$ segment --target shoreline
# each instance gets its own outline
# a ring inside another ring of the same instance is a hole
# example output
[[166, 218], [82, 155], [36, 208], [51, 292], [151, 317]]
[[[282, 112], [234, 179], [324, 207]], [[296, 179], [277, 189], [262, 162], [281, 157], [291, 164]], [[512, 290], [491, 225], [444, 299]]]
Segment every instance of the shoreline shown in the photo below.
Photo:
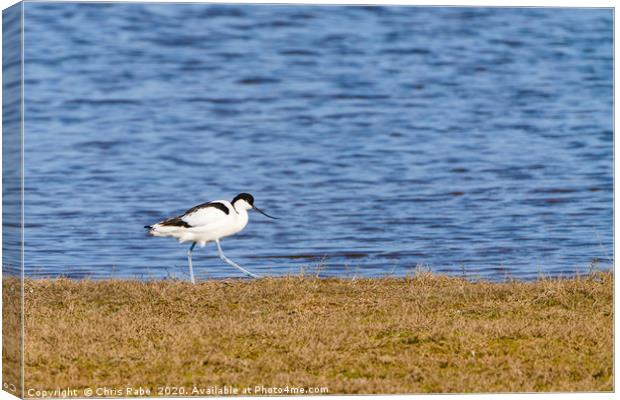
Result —
[[[587, 276], [504, 282], [473, 281], [429, 273], [403, 278], [365, 278], [347, 279], [291, 276], [253, 280], [233, 279], [200, 281], [195, 285], [185, 281], [25, 279], [26, 389], [52, 390], [57, 387], [84, 388], [93, 386], [150, 388], [155, 395], [162, 384], [188, 389], [214, 387], [265, 387], [328, 388], [328, 394], [478, 392], [613, 391], [613, 273], [597, 272]], [[20, 281], [10, 279], [3, 282], [5, 305], [18, 300], [7, 295]]]
[[[543, 280], [562, 280], [581, 279], [600, 274], [613, 274], [614, 266], [610, 265], [591, 267], [580, 270], [576, 269], [572, 272], [560, 273], [546, 273], [542, 271], [537, 272], [535, 276], [529, 274], [513, 275], [507, 268], [504, 272], [492, 274], [479, 274], [465, 270], [461, 272], [453, 271], [437, 271], [425, 266], [418, 266], [403, 274], [388, 273], [377, 275], [360, 275], [347, 273], [338, 275], [320, 274], [324, 270], [319, 266], [308, 268], [300, 268], [298, 273], [291, 272], [283, 274], [267, 275], [262, 275], [256, 278], [241, 275], [237, 276], [219, 276], [203, 278], [197, 276], [196, 283], [216, 281], [249, 281], [257, 279], [282, 279], [287, 278], [322, 279], [359, 280], [374, 279], [378, 280], [387, 279], [411, 279], [421, 275], [430, 275], [455, 279], [463, 279], [469, 282], [481, 282], [495, 284], [514, 282], [533, 283]], [[85, 281], [99, 282], [103, 281], [168, 282], [186, 282], [190, 283], [189, 276], [184, 269], [180, 268], [182, 277], [170, 275], [159, 277], [149, 274], [149, 276], [134, 276], [112, 275], [72, 277], [64, 274], [52, 275], [25, 275], [25, 281], [58, 280]], [[20, 275], [4, 275], [10, 279], [20, 279]]]

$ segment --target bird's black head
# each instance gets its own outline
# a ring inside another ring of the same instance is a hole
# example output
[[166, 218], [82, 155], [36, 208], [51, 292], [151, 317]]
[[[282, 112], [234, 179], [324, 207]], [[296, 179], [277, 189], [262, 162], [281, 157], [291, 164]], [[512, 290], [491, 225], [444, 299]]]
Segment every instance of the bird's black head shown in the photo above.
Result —
[[232, 201], [233, 206], [238, 200], [245, 200], [249, 205], [253, 206], [254, 200], [253, 196], [251, 194], [247, 193], [239, 193]]
[[[273, 219], [278, 219], [267, 214], [254, 205], [254, 199], [252, 195], [248, 193], [240, 193], [233, 199], [232, 204], [238, 212], [240, 207], [243, 209], [253, 209], [266, 216]], [[238, 202], [242, 202], [237, 205], [235, 204]], [[243, 203], [247, 203], [247, 205]]]

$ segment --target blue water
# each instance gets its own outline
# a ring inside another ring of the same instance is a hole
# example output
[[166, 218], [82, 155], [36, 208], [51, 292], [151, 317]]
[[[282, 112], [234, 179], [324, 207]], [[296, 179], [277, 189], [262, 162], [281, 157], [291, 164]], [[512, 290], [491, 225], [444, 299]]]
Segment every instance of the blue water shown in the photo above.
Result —
[[[405, 275], [419, 264], [438, 272], [494, 279], [565, 275], [613, 265], [612, 11], [603, 9], [553, 9], [288, 6], [254, 5], [25, 3], [25, 255], [27, 276], [186, 278], [185, 244], [146, 236], [142, 227], [211, 199], [230, 199], [240, 191], [254, 194], [257, 206], [282, 219], [275, 222], [253, 213], [244, 232], [221, 242], [227, 256], [256, 273], [274, 275], [305, 272], [344, 276]], [[214, 244], [195, 252], [194, 263], [199, 279], [240, 275], [217, 258]]]

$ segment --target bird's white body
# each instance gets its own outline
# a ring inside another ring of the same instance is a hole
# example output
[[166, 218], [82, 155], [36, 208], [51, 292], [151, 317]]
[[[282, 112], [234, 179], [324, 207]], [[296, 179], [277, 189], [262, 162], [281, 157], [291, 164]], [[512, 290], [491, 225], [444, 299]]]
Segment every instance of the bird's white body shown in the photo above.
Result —
[[[184, 214], [178, 217], [172, 218], [153, 225], [150, 231], [151, 236], [165, 237], [168, 236], [176, 238], [180, 242], [195, 242], [203, 247], [208, 242], [217, 240], [237, 233], [244, 229], [248, 222], [248, 209], [252, 207], [244, 201], [238, 201], [235, 208], [229, 201], [223, 200], [218, 200], [207, 203], [189, 210]], [[228, 212], [224, 211], [224, 207]], [[218, 204], [222, 206], [216, 206]]]

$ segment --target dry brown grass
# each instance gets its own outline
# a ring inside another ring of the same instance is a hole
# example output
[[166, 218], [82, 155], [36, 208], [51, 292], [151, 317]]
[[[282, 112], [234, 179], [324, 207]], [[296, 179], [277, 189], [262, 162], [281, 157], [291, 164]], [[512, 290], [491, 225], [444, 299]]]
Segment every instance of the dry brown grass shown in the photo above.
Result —
[[455, 278], [425, 274], [407, 278], [358, 279], [354, 280], [295, 277], [200, 282], [195, 286], [183, 281], [123, 281], [27, 280], [26, 285], [26, 389], [142, 386], [154, 389], [166, 385], [185, 388], [230, 385], [236, 387], [327, 387], [330, 393], [503, 392], [522, 391], [612, 391], [612, 349], [613, 279], [609, 272], [583, 278], [542, 280], [536, 282], [474, 283]]
[[8, 278], [3, 280], [3, 285], [2, 332], [3, 336], [2, 351], [3, 362], [2, 365], [2, 371], [3, 383], [7, 384], [6, 390], [15, 395], [21, 396], [22, 368], [22, 323], [21, 319], [22, 311], [22, 300], [21, 281], [16, 278]]

